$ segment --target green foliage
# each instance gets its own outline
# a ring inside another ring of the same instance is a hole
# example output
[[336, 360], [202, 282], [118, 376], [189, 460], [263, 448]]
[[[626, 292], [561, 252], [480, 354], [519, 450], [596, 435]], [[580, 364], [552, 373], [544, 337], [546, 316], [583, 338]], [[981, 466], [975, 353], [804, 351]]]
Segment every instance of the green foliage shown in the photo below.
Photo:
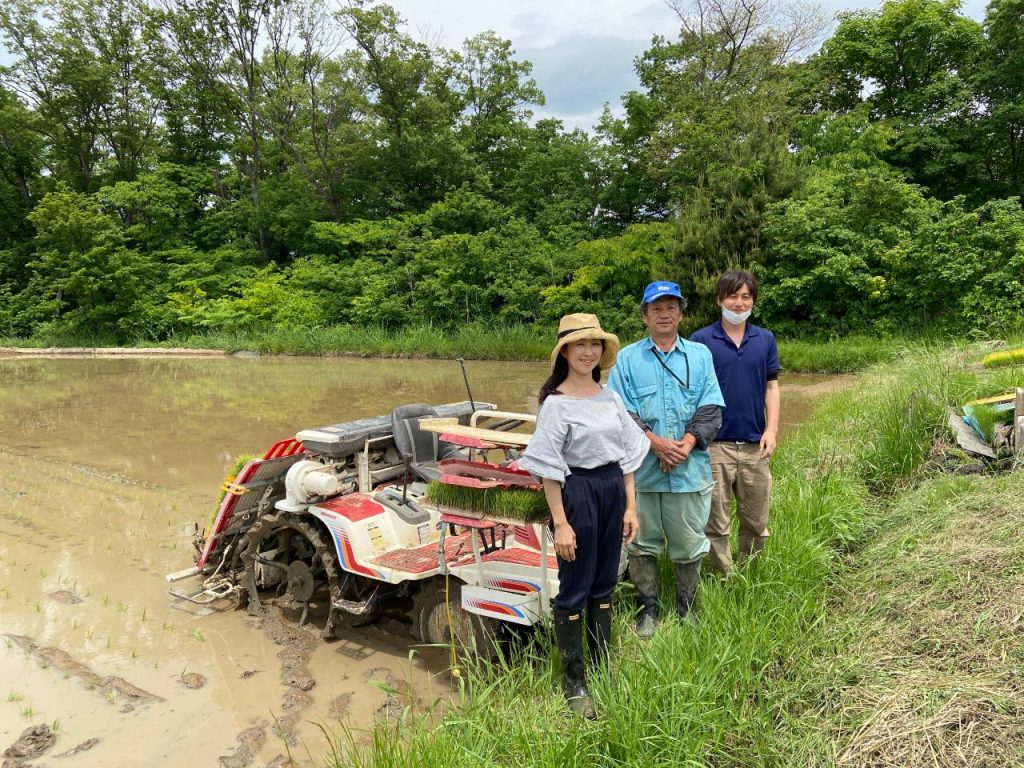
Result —
[[565, 314], [576, 312], [593, 312], [601, 317], [603, 326], [625, 338], [640, 335], [643, 330], [640, 314], [640, 300], [643, 287], [657, 276], [670, 278], [675, 275], [659, 275], [658, 267], [668, 262], [672, 243], [672, 227], [668, 223], [635, 224], [618, 237], [601, 239], [579, 244], [569, 256], [568, 261], [574, 268], [571, 281], [564, 285], [553, 285], [543, 291], [546, 314], [553, 321]]
[[635, 64], [641, 87], [623, 96], [621, 118], [607, 109], [593, 135], [532, 114], [545, 97], [509, 41], [486, 31], [451, 49], [420, 43], [388, 5], [354, 0], [335, 13], [318, 3], [225, 5], [214, 0], [170, 0], [157, 8], [131, 0], [12, 0], [0, 6], [0, 36], [11, 60], [0, 69], [0, 333], [37, 337], [159, 341], [200, 333], [301, 339], [309, 347], [330, 336], [321, 327], [357, 326], [371, 335], [411, 328], [458, 334], [463, 326], [544, 327], [566, 312], [593, 311], [625, 338], [643, 333], [635, 304], [644, 284], [655, 277], [679, 281], [691, 304], [684, 331], [705, 324], [718, 314], [710, 291], [721, 270], [750, 267], [764, 283], [757, 314], [783, 335], [818, 337], [846, 333], [1007, 332], [1024, 317], [1024, 219], [1019, 198], [1024, 139], [1024, 33], [1019, 22], [1023, 0], [992, 0], [983, 26], [964, 16], [955, 0], [891, 0], [876, 10], [844, 13], [815, 56], [796, 62], [825, 28], [813, 14], [768, 3], [671, 3], [680, 20], [679, 35], [655, 37]]
[[924, 184], [942, 197], [971, 192], [981, 180], [980, 156], [970, 146], [980, 138], [971, 124], [974, 98], [969, 81], [985, 45], [981, 24], [960, 14], [959, 0], [902, 0], [886, 2], [880, 10], [841, 13], [839, 26], [808, 66], [819, 80], [817, 99], [841, 113], [865, 104], [872, 120], [889, 125], [896, 131], [888, 158], [915, 183]]
[[212, 302], [203, 320], [203, 325], [228, 330], [258, 330], [272, 328], [308, 327], [317, 324], [322, 315], [315, 297], [287, 284], [287, 274], [278, 271], [273, 267], [267, 267], [256, 272], [242, 285], [239, 296], [221, 298]]
[[56, 311], [57, 318], [72, 328], [95, 333], [118, 333], [133, 317], [147, 286], [155, 279], [155, 266], [149, 255], [125, 247], [123, 235], [116, 221], [100, 210], [98, 205], [89, 197], [60, 186], [56, 191], [45, 196], [28, 217], [37, 230], [33, 282], [26, 290], [40, 293]]

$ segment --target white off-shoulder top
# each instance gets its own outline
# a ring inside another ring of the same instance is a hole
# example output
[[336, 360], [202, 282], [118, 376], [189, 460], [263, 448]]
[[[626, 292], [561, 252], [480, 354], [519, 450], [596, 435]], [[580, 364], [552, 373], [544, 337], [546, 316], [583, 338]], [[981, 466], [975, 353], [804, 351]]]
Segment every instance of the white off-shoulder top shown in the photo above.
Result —
[[625, 475], [638, 469], [650, 447], [649, 441], [626, 411], [620, 396], [612, 390], [603, 389], [600, 393], [587, 397], [553, 394], [546, 398], [537, 415], [536, 429], [518, 463], [519, 467], [528, 471], [536, 477], [552, 479], [563, 484], [572, 467], [591, 469], [611, 463], [619, 463]]

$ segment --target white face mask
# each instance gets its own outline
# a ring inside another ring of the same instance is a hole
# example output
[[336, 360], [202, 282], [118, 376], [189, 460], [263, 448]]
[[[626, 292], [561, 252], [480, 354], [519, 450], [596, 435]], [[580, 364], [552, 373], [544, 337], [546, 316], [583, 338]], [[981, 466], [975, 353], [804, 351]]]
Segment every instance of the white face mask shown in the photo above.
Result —
[[751, 309], [741, 313], [734, 312], [722, 306], [722, 318], [732, 325], [739, 325], [745, 322], [751, 315]]

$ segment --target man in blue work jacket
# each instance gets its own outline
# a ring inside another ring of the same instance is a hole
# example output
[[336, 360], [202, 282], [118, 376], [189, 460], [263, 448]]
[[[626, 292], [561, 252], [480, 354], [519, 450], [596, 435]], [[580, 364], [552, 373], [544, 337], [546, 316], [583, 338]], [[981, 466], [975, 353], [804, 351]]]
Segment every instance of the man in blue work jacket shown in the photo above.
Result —
[[666, 547], [673, 566], [679, 619], [688, 618], [699, 581], [701, 562], [711, 548], [704, 532], [709, 514], [713, 484], [708, 447], [720, 429], [724, 403], [715, 374], [711, 354], [705, 346], [682, 339], [677, 332], [686, 304], [678, 284], [659, 280], [647, 286], [642, 298], [641, 315], [650, 336], [621, 350], [609, 378], [608, 387], [619, 394], [651, 443], [651, 450], [634, 476], [639, 524], [638, 536], [628, 548], [630, 577], [638, 592], [637, 634], [646, 638], [654, 634], [657, 615], [657, 559]]

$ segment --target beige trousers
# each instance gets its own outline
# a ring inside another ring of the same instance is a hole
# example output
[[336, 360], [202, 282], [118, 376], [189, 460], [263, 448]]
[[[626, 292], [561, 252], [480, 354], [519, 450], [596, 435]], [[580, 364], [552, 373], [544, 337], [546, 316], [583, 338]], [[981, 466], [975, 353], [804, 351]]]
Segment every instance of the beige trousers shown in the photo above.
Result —
[[760, 551], [769, 535], [768, 526], [769, 502], [772, 483], [768, 459], [761, 459], [759, 444], [723, 442], [712, 442], [709, 448], [713, 475], [715, 481], [709, 517], [705, 532], [710, 543], [709, 564], [715, 570], [728, 574], [732, 566], [732, 557], [730, 549], [731, 503], [735, 497], [737, 518], [739, 522], [738, 555], [741, 559]]

